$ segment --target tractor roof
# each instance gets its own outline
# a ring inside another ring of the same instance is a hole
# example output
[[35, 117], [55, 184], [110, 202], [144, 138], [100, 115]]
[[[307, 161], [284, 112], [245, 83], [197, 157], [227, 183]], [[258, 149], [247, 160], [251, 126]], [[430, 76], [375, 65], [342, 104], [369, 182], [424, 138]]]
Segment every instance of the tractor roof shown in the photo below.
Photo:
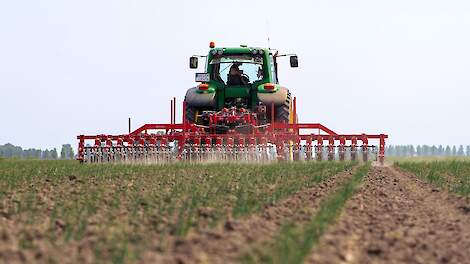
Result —
[[223, 49], [224, 53], [233, 54], [238, 53], [236, 54], [245, 53], [251, 53], [253, 49], [262, 50], [265, 52], [269, 49], [265, 48], [257, 47], [252, 47], [243, 46], [239, 47], [216, 47], [209, 50], [210, 53], [213, 50], [218, 50]]

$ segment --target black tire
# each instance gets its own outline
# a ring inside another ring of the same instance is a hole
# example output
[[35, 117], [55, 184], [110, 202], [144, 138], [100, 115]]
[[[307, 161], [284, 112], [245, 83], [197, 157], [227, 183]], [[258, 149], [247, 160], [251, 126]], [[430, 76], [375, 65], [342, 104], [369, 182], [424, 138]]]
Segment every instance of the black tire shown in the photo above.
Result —
[[[282, 123], [286, 123], [286, 124], [290, 123], [291, 105], [291, 95], [289, 91], [286, 98], [286, 100], [283, 105], [276, 107], [276, 121]], [[293, 149], [292, 157], [290, 153], [286, 158], [285, 156], [285, 160], [292, 160], [296, 161], [300, 160], [300, 155], [298, 151], [294, 150]]]
[[196, 118], [196, 114], [197, 110], [194, 108], [186, 104], [186, 109], [185, 114], [186, 122], [191, 123], [195, 123]]
[[276, 117], [276, 121], [282, 123], [289, 123], [290, 121], [290, 112], [291, 100], [291, 96], [290, 92], [288, 92], [286, 100], [283, 105], [276, 107], [276, 113], [275, 111]]

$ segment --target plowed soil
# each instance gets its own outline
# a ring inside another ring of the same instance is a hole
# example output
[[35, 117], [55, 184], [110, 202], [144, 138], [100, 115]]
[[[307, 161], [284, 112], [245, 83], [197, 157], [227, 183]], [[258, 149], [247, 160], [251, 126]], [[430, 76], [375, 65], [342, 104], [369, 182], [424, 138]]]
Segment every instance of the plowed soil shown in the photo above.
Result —
[[347, 203], [342, 214], [336, 224], [330, 226], [306, 261], [310, 263], [470, 263], [470, 199], [457, 197], [422, 181], [413, 175], [402, 172], [392, 167], [374, 167], [364, 179], [364, 183], [358, 191]]

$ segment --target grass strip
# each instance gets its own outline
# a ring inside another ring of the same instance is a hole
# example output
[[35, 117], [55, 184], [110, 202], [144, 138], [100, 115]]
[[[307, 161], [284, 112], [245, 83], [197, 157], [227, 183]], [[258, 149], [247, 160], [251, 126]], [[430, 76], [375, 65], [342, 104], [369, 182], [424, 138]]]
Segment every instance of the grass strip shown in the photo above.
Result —
[[333, 193], [327, 197], [321, 202], [319, 211], [313, 217], [310, 222], [303, 225], [299, 225], [295, 223], [289, 223], [281, 227], [279, 233], [274, 237], [272, 246], [269, 246], [267, 250], [255, 251], [242, 257], [241, 263], [302, 263], [305, 257], [310, 253], [313, 246], [319, 239], [326, 229], [339, 215], [346, 202], [355, 192], [357, 188], [361, 183], [363, 178], [370, 169], [370, 164], [366, 164], [357, 169], [351, 179], [343, 184]]
[[394, 166], [414, 174], [420, 178], [430, 183], [461, 195], [470, 195], [470, 161], [454, 160], [443, 160], [441, 161], [429, 161], [421, 162], [409, 161], [395, 162]]

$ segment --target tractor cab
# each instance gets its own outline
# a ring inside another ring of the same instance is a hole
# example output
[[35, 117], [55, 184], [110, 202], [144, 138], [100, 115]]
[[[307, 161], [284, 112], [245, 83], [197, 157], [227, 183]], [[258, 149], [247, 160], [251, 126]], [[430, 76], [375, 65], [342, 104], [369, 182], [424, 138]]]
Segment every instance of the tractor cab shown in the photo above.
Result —
[[226, 86], [245, 86], [252, 85], [255, 83], [263, 81], [264, 77], [264, 71], [263, 58], [260, 56], [255, 56], [252, 54], [228, 54], [217, 57], [213, 57], [209, 63], [211, 66], [211, 70], [210, 75], [212, 80]]

